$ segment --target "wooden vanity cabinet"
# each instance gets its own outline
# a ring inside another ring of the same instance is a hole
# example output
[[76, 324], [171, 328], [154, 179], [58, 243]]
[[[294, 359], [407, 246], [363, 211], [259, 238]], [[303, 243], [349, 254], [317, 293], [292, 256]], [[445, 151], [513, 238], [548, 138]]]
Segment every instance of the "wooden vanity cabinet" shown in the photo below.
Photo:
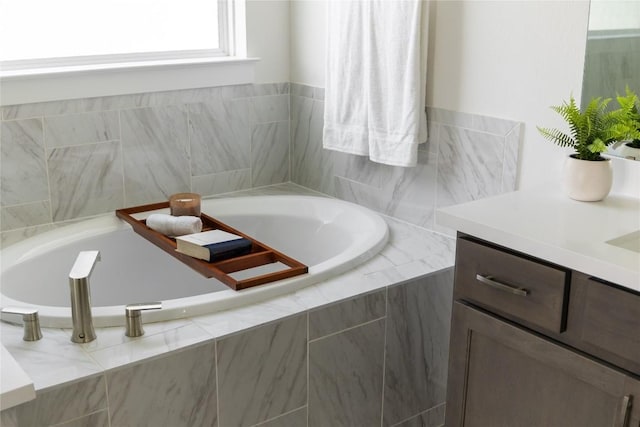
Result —
[[446, 426], [516, 427], [521, 426], [640, 427], [640, 295], [599, 281], [582, 274], [460, 234], [457, 249], [447, 396]]

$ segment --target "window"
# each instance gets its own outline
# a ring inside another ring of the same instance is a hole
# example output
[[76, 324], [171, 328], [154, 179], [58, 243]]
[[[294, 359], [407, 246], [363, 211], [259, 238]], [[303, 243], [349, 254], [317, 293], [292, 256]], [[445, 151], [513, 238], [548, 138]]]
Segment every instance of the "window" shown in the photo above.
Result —
[[[197, 87], [221, 84], [245, 83], [254, 74], [239, 70], [238, 59], [245, 58], [244, 0], [0, 0], [0, 100], [3, 105], [27, 102]], [[42, 88], [43, 79], [55, 77], [56, 81]], [[64, 77], [73, 78], [72, 87], [64, 87]], [[226, 71], [207, 69], [216, 65], [226, 66]], [[180, 76], [180, 67], [190, 68], [189, 74]]]

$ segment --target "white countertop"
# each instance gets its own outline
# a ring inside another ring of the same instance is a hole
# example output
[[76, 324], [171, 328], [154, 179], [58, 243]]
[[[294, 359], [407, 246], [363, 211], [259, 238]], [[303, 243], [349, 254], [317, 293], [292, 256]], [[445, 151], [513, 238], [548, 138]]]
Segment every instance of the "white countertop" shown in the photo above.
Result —
[[621, 236], [640, 230], [640, 199], [617, 195], [610, 195], [602, 202], [581, 202], [570, 199], [558, 189], [541, 189], [514, 192], [441, 209], [437, 213], [437, 223], [485, 240], [612, 282], [636, 291], [640, 291], [640, 253], [615, 246], [606, 242]]

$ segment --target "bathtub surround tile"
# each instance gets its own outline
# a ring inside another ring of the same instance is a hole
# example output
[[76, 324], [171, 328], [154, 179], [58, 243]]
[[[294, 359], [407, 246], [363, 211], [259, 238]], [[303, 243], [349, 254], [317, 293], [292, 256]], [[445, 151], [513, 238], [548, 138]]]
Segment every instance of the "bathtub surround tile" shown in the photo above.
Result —
[[9, 206], [5, 208], [0, 208], [0, 213], [1, 217], [0, 222], [3, 231], [45, 224], [52, 222], [51, 207], [49, 201], [40, 201], [19, 205]]
[[291, 134], [292, 140], [292, 156], [293, 180], [301, 185], [318, 190], [322, 189], [322, 179], [325, 167], [330, 165], [324, 157], [322, 146], [322, 130], [323, 122], [322, 118], [324, 103], [311, 99], [291, 96], [292, 110]]
[[[99, 347], [93, 351], [90, 344], [84, 344], [87, 348], [87, 352], [103, 369], [111, 369], [159, 356], [171, 351], [202, 343], [212, 339], [211, 335], [195, 324], [190, 322], [186, 325], [159, 331], [155, 333], [146, 334], [141, 337], [133, 339], [128, 339], [124, 343], [103, 348]], [[145, 330], [153, 328], [145, 326]], [[120, 329], [123, 334], [123, 328]]]
[[49, 116], [44, 118], [44, 131], [47, 148], [57, 147], [115, 140], [120, 140], [120, 131], [119, 126], [118, 111], [106, 111], [104, 112], [75, 114], [56, 116]]
[[219, 422], [220, 426], [250, 426], [277, 416], [305, 405], [306, 401], [307, 376], [307, 315], [300, 315], [280, 322], [253, 329], [241, 334], [219, 340], [217, 349], [219, 406], [220, 406]]
[[121, 112], [122, 143], [124, 158], [125, 192], [125, 205], [130, 206], [167, 200], [171, 194], [190, 190], [190, 167], [186, 108], [179, 106], [126, 110]]
[[445, 412], [446, 404], [443, 403], [418, 415], [398, 424], [392, 427], [440, 427], [444, 426], [445, 418]]
[[252, 184], [257, 187], [267, 185], [284, 182], [289, 180], [289, 121], [284, 121], [257, 125], [254, 127], [251, 139], [251, 154]]
[[347, 331], [309, 343], [309, 427], [322, 426], [369, 426], [380, 425], [383, 381], [382, 375], [384, 360], [384, 318]]
[[309, 312], [309, 340], [313, 340], [348, 328], [380, 318], [385, 315], [386, 293], [384, 290], [335, 304], [323, 308]]
[[61, 384], [77, 380], [98, 374], [102, 371], [101, 367], [79, 346], [70, 341], [71, 331], [59, 329], [43, 329], [43, 338], [35, 342], [22, 342], [23, 331], [21, 326], [12, 325], [0, 322], [0, 333], [3, 345], [19, 363], [33, 382], [37, 393], [42, 390]]
[[522, 135], [522, 125], [519, 124], [509, 133], [505, 137], [505, 144], [503, 165], [502, 178], [502, 192], [506, 192], [515, 191], [517, 188], [517, 168]]
[[384, 404], [384, 425], [390, 426], [435, 406], [445, 401], [449, 331], [453, 284], [453, 269], [446, 270], [423, 277], [401, 286], [393, 286], [388, 289], [388, 302]]
[[305, 406], [301, 408], [280, 416], [268, 421], [261, 423], [255, 425], [255, 427], [303, 427], [307, 425], [307, 407]]
[[46, 200], [50, 199], [47, 180], [46, 161], [43, 138], [42, 121], [37, 119], [10, 121], [2, 122], [0, 132], [0, 201], [3, 206], [8, 206]]
[[238, 191], [251, 188], [251, 168], [244, 169], [199, 176], [192, 176], [192, 191], [203, 196], [208, 196]]
[[250, 164], [251, 134], [250, 127], [241, 120], [229, 118], [227, 112], [219, 112], [211, 104], [195, 104], [189, 106], [189, 121], [191, 160], [191, 173], [195, 176], [249, 168]]
[[[104, 377], [100, 375], [49, 390], [37, 393], [36, 399], [22, 404], [2, 412], [2, 426], [6, 425], [42, 427], [53, 425], [67, 425], [66, 423], [92, 413], [103, 410], [107, 407], [106, 390]], [[68, 424], [72, 425], [83, 425], [81, 424]]]
[[105, 409], [70, 421], [58, 424], [52, 427], [109, 427], [109, 420], [108, 411]]
[[57, 148], [51, 150], [48, 155], [48, 163], [53, 221], [60, 221], [104, 213], [123, 207], [124, 201], [122, 174], [121, 149], [119, 141]]
[[502, 179], [502, 160], [504, 156], [504, 140], [499, 136], [446, 126], [442, 126], [442, 140], [439, 147], [439, 157], [437, 206], [442, 207], [483, 198], [500, 193]]
[[170, 356], [110, 372], [106, 375], [108, 385], [110, 418], [113, 426], [131, 425], [168, 426], [215, 426], [217, 421], [215, 353], [215, 341], [175, 353]]

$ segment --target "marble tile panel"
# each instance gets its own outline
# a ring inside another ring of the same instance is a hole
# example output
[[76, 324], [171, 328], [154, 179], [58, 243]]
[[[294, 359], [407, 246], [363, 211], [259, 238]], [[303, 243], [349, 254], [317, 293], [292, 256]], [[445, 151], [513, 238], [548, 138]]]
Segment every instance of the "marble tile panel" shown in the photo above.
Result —
[[289, 120], [289, 94], [281, 94], [283, 95], [261, 96], [246, 98], [241, 98], [234, 100], [235, 108], [240, 109], [240, 112], [248, 116], [253, 123], [269, 123]]
[[523, 125], [519, 124], [509, 133], [505, 136], [505, 143], [502, 176], [502, 184], [501, 188], [502, 192], [516, 191], [517, 185], [518, 163], [520, 144], [522, 137], [522, 131]]
[[309, 98], [313, 100], [314, 94], [314, 87], [295, 83], [291, 83], [290, 88], [290, 92], [292, 96]]
[[102, 372], [101, 367], [79, 346], [70, 341], [71, 331], [67, 330], [47, 328], [42, 328], [43, 338], [35, 342], [25, 342], [21, 339], [23, 335], [22, 326], [9, 325], [3, 322], [0, 326], [0, 332], [3, 344], [32, 380], [37, 392], [56, 385], [73, 381]]
[[45, 151], [43, 139], [42, 121], [38, 119], [7, 121], [1, 123], [0, 136], [0, 203], [5, 206], [41, 201], [49, 199]]
[[55, 228], [55, 226], [53, 223], [41, 225], [0, 232], [0, 249], [5, 248], [9, 246], [25, 239], [44, 232], [49, 231]]
[[478, 115], [473, 115], [472, 125], [472, 129], [481, 132], [485, 132], [500, 136], [504, 136], [513, 131], [519, 124], [518, 122], [501, 118]]
[[213, 104], [194, 104], [189, 106], [189, 121], [191, 160], [191, 173], [195, 176], [249, 168], [250, 164], [251, 134], [251, 128], [241, 120], [234, 118], [221, 117]]
[[49, 223], [52, 221], [51, 209], [49, 201], [40, 201], [19, 205], [0, 208], [0, 222], [2, 231], [34, 226]]
[[[151, 332], [135, 339], [126, 339], [124, 343], [118, 345], [104, 346], [98, 344], [97, 348], [90, 344], [83, 344], [93, 360], [105, 369], [111, 369], [159, 356], [173, 350], [177, 350], [208, 341], [213, 337], [193, 322], [182, 326], [159, 331], [155, 333]], [[111, 335], [109, 343], [113, 342], [116, 338]], [[145, 329], [151, 330], [151, 327], [146, 325]]]
[[437, 208], [479, 199], [500, 193], [501, 189], [502, 165], [504, 154], [504, 138], [499, 136], [457, 128], [442, 126], [438, 157], [437, 198]]
[[384, 406], [383, 426], [393, 425], [445, 402], [449, 332], [453, 286], [453, 268], [432, 274], [402, 285], [393, 286], [388, 289], [388, 305], [386, 343]]
[[416, 416], [402, 422], [393, 427], [440, 427], [444, 426], [445, 418], [445, 412], [446, 404], [441, 404]]
[[56, 424], [56, 425], [52, 427], [109, 427], [109, 421], [108, 410], [104, 409], [88, 415], [66, 422], [60, 424]]
[[110, 372], [107, 375], [110, 420], [112, 426], [215, 426], [217, 421], [215, 351], [215, 342], [212, 342], [168, 355], [154, 360]]
[[307, 376], [307, 315], [300, 315], [282, 321], [257, 328], [218, 341], [217, 354], [218, 365], [219, 421], [220, 426], [250, 426], [270, 419], [300, 407], [306, 403]]
[[49, 148], [82, 144], [115, 140], [120, 138], [120, 129], [119, 124], [118, 111], [106, 111], [102, 112], [77, 114], [72, 114], [57, 116], [48, 116], [44, 118], [44, 128], [45, 142], [48, 149]]
[[123, 149], [125, 184], [125, 205], [130, 206], [167, 200], [171, 194], [191, 190], [187, 116], [186, 107], [168, 106], [168, 107], [127, 110], [121, 112], [122, 144]]
[[341, 302], [309, 312], [309, 340], [313, 340], [349, 328], [383, 317], [386, 310], [386, 291], [382, 290], [377, 292]]
[[49, 152], [48, 159], [52, 214], [54, 221], [59, 221], [108, 212], [123, 207], [124, 203], [121, 152], [120, 141], [56, 148]]
[[264, 124], [255, 126], [252, 133], [251, 142], [251, 154], [252, 186], [261, 186], [284, 182], [289, 180], [289, 121]]
[[309, 427], [322, 426], [373, 426], [380, 425], [383, 379], [385, 319], [381, 319], [350, 330], [309, 343]]
[[84, 425], [82, 424], [66, 424], [66, 422], [100, 410], [104, 410], [107, 406], [106, 389], [104, 377], [100, 375], [67, 385], [63, 385], [46, 391], [37, 393], [36, 399], [2, 412], [2, 426], [7, 421], [7, 427], [12, 425], [19, 426], [41, 427], [53, 425]]
[[301, 408], [288, 413], [271, 420], [267, 421], [263, 423], [256, 424], [255, 427], [303, 427], [307, 426], [307, 407], [305, 406]]
[[405, 168], [399, 168], [374, 162], [370, 160], [365, 156], [352, 155], [348, 154], [346, 156], [348, 160], [341, 171], [336, 171], [336, 175], [358, 183], [379, 189], [386, 187], [396, 172], [396, 169], [407, 169]]
[[453, 111], [440, 108], [427, 107], [427, 113], [429, 121], [438, 123], [444, 125], [473, 129], [473, 116], [472, 114]]
[[322, 176], [324, 169], [324, 159], [322, 153], [322, 104], [309, 98], [297, 97], [292, 97], [292, 118], [291, 125], [293, 178], [298, 184], [320, 191]]
[[207, 196], [232, 192], [243, 190], [251, 188], [251, 169], [242, 169], [225, 172], [210, 174], [206, 175], [192, 176], [192, 191], [203, 196]]

